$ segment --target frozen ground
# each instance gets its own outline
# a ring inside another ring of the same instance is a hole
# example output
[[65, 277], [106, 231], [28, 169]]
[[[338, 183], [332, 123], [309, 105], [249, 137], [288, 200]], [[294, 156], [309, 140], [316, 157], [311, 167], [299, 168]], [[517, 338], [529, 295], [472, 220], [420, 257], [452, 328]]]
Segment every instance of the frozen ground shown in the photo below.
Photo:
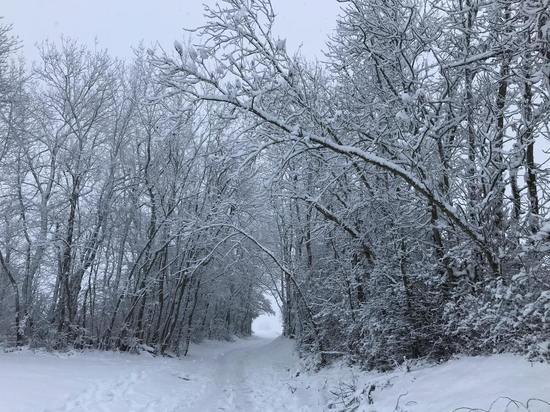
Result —
[[[423, 412], [450, 411], [463, 406], [489, 409], [492, 402], [500, 397], [509, 397], [524, 403], [531, 398], [544, 398], [550, 401], [550, 365], [532, 364], [521, 358], [509, 355], [501, 355], [483, 358], [463, 358], [437, 366], [382, 374], [361, 372], [341, 365], [326, 369], [319, 373], [300, 373], [291, 342], [282, 338], [272, 339], [255, 337], [230, 343], [206, 343], [193, 347], [191, 355], [183, 360], [137, 355], [97, 352], [57, 354], [26, 351], [0, 353], [0, 412], [81, 411], [149, 411], [153, 412], [174, 411], [317, 411], [330, 410], [353, 410], [373, 412], [398, 411]], [[491, 411], [524, 411], [529, 409], [515, 407], [503, 399], [492, 407]], [[529, 411], [550, 412], [550, 407], [540, 402], [531, 402]]]

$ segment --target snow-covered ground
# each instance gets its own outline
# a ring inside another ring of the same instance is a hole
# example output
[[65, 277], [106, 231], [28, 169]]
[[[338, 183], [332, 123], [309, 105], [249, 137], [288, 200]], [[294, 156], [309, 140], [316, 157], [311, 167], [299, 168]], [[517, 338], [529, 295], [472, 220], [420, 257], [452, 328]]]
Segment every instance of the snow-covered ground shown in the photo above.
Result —
[[[0, 412], [79, 411], [206, 411], [306, 411], [345, 410], [343, 401], [360, 412], [406, 411], [415, 412], [450, 411], [462, 407], [490, 409], [492, 402], [501, 397], [507, 397], [526, 403], [530, 398], [550, 399], [550, 365], [530, 363], [522, 358], [510, 355], [457, 359], [441, 365], [388, 373], [367, 373], [340, 365], [317, 372], [301, 372], [291, 342], [282, 338], [271, 339], [255, 337], [229, 343], [209, 342], [193, 347], [190, 356], [183, 360], [142, 355], [96, 352], [56, 354], [27, 351], [0, 353]], [[493, 405], [491, 411], [550, 411], [550, 405], [532, 401], [529, 409], [507, 405], [509, 401], [503, 399]]]

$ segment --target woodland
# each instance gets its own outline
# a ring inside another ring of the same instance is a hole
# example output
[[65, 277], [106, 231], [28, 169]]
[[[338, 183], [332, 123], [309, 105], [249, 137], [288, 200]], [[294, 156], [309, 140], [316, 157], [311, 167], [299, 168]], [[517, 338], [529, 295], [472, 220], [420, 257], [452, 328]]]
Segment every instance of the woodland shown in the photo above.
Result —
[[0, 341], [11, 346], [139, 351], [186, 356], [191, 342], [250, 335], [253, 318], [272, 310], [265, 295], [274, 295], [283, 312], [283, 334], [296, 340], [300, 353], [320, 367], [342, 357], [372, 369], [389, 370], [411, 359], [447, 359], [456, 354], [522, 353], [536, 360], [550, 360], [550, 179], [548, 157], [550, 130], [550, 4], [548, 0], [343, 0], [337, 27], [318, 61], [289, 52], [283, 34], [275, 32], [276, 11], [270, 0], [225, 0], [205, 9], [206, 23], [187, 32], [189, 37], [170, 48], [138, 46], [130, 62], [67, 38], [41, 43], [39, 59], [31, 64], [20, 59], [17, 28], [0, 21]]

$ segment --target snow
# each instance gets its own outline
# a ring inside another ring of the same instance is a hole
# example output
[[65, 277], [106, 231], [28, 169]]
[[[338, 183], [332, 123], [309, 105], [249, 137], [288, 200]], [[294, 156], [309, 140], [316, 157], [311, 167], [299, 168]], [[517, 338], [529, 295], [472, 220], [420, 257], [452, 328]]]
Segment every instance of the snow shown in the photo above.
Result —
[[546, 222], [541, 228], [538, 233], [534, 235], [534, 239], [537, 240], [544, 240], [550, 237], [550, 222]]
[[196, 61], [198, 58], [198, 54], [194, 47], [190, 46], [188, 49], [188, 53], [190, 57], [193, 61]]
[[404, 91], [403, 91], [399, 93], [400, 100], [405, 104], [413, 105], [416, 101], [416, 95], [413, 95]]
[[405, 122], [411, 121], [410, 120], [410, 118], [408, 114], [404, 110], [400, 110], [400, 111], [396, 113], [395, 118], [400, 121]]
[[[432, 411], [449, 411], [474, 409], [478, 412], [485, 409], [494, 412], [530, 411], [550, 412], [550, 405], [534, 399], [550, 401], [550, 364], [531, 363], [521, 357], [509, 354], [503, 354], [486, 357], [466, 357], [453, 360], [437, 366], [414, 368], [409, 372], [403, 370], [386, 373], [363, 373], [355, 369], [339, 367], [325, 373], [334, 375], [326, 381], [334, 387], [338, 381], [354, 382], [362, 402], [362, 409], [368, 412], [395, 411], [417, 412]], [[513, 400], [526, 404], [531, 398], [530, 409], [510, 407], [509, 402]], [[375, 388], [371, 394], [373, 405], [368, 405], [366, 394], [360, 392], [374, 384]]]
[[279, 51], [285, 51], [286, 49], [286, 39], [278, 39], [276, 43], [276, 50]]
[[183, 55], [183, 47], [181, 43], [177, 40], [174, 40], [174, 47], [178, 54], [181, 56]]
[[[506, 354], [487, 357], [465, 357], [434, 366], [411, 367], [411, 371], [400, 370], [384, 373], [366, 372], [340, 363], [316, 372], [304, 372], [294, 351], [292, 341], [280, 337], [275, 339], [254, 337], [233, 342], [207, 342], [192, 347], [190, 356], [184, 359], [154, 357], [148, 354], [136, 355], [93, 351], [89, 352], [49, 353], [26, 350], [0, 354], [0, 411], [20, 412], [61, 411], [286, 411], [321, 411], [331, 409], [342, 410], [342, 401], [365, 412], [402, 411], [412, 412], [429, 411], [451, 411], [461, 407], [480, 408], [493, 411], [550, 411], [550, 406], [532, 400], [531, 409], [508, 407], [506, 397], [525, 403], [533, 398], [550, 400], [550, 365], [530, 362], [518, 356]], [[368, 402], [369, 387], [372, 403]]]
[[25, 351], [0, 353], [0, 411], [22, 412], [101, 411], [245, 411], [314, 410], [309, 407], [311, 394], [304, 388], [292, 394], [289, 388], [290, 370], [295, 361], [290, 341], [280, 338], [275, 340], [254, 337], [233, 342], [208, 342], [192, 347], [190, 356], [184, 359], [154, 357], [150, 355], [137, 355], [103, 352], [73, 352], [65, 354]]

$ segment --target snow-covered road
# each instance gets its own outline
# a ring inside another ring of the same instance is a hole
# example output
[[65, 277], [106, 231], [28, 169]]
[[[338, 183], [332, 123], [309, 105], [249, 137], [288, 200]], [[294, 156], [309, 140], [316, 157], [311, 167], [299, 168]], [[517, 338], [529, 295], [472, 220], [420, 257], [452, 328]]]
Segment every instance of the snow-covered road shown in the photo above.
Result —
[[191, 405], [193, 410], [220, 411], [295, 411], [318, 410], [313, 408], [314, 402], [312, 395], [305, 390], [300, 390], [292, 385], [293, 372], [297, 365], [293, 360], [291, 343], [283, 339], [270, 340], [259, 338], [254, 338], [241, 342], [235, 347], [213, 357], [206, 356], [197, 361], [204, 365], [208, 365], [209, 373], [204, 376], [200, 394]]
[[[193, 346], [189, 356], [182, 359], [92, 351], [86, 352], [52, 353], [26, 350], [8, 353], [0, 352], [0, 412], [208, 412], [212, 411], [265, 412], [351, 411], [378, 412], [448, 412], [464, 406], [481, 408], [495, 412], [550, 412], [550, 404], [535, 399], [550, 400], [550, 365], [529, 362], [522, 357], [506, 354], [483, 357], [465, 357], [437, 365], [416, 365], [408, 372], [402, 368], [386, 373], [367, 372], [340, 363], [316, 373], [302, 371], [291, 341], [283, 338], [271, 339], [254, 337], [233, 342], [207, 342]], [[505, 396], [526, 404], [530, 398], [529, 408], [513, 406]]]

